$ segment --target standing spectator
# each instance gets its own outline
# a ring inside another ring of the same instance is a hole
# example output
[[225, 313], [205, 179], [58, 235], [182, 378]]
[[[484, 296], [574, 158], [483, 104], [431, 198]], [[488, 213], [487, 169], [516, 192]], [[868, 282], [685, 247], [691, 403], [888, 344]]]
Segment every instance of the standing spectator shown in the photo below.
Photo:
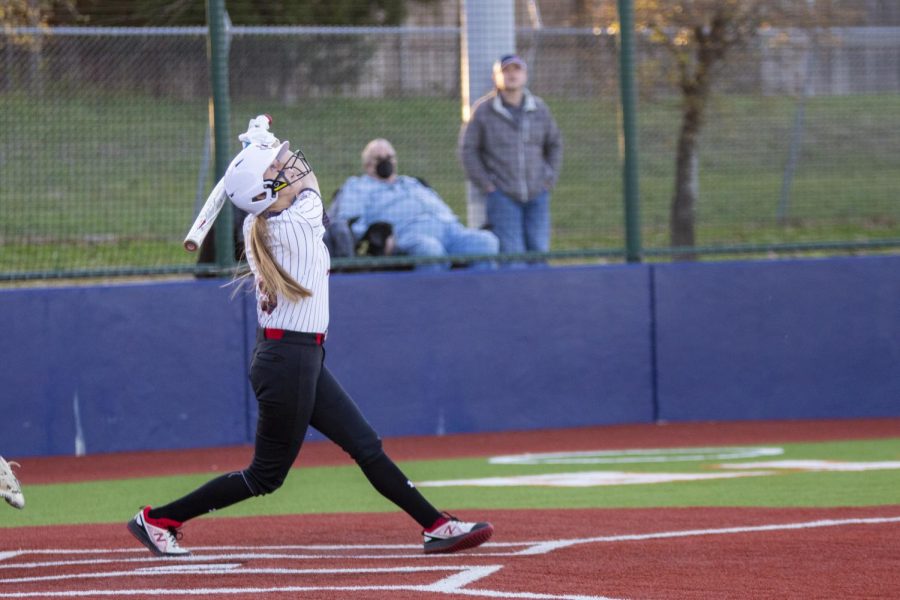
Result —
[[[390, 227], [395, 253], [413, 256], [441, 257], [453, 255], [468, 255], [489, 256], [497, 254], [499, 245], [496, 235], [488, 231], [466, 228], [435, 191], [418, 178], [397, 174], [397, 156], [395, 150], [387, 139], [377, 138], [368, 143], [362, 153], [363, 175], [348, 178], [338, 192], [330, 212], [331, 218], [348, 220], [357, 239], [363, 238], [373, 225]], [[422, 264], [423, 269], [445, 269], [451, 267], [449, 262]], [[473, 268], [491, 268], [495, 264], [490, 259], [473, 262]]]
[[460, 135], [459, 156], [467, 176], [486, 197], [487, 218], [493, 232], [499, 237], [501, 253], [548, 252], [550, 245], [550, 225], [549, 196], [558, 179], [562, 160], [562, 139], [556, 123], [545, 103], [527, 89], [527, 66], [517, 55], [506, 55], [495, 63], [493, 73], [496, 89], [475, 103], [470, 121]]

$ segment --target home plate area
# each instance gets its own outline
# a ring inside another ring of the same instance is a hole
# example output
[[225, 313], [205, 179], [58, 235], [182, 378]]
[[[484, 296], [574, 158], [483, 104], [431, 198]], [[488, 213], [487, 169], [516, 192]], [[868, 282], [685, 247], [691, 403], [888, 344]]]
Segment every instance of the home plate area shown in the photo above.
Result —
[[[739, 597], [817, 596], [840, 582], [872, 598], [899, 582], [893, 564], [872, 557], [888, 556], [900, 530], [900, 517], [875, 510], [709, 509], [642, 510], [494, 511], [482, 514], [498, 527], [493, 540], [479, 548], [451, 555], [424, 555], [404, 515], [386, 514], [199, 519], [186, 528], [184, 543], [194, 555], [175, 559], [156, 558], [132, 541], [123, 524], [5, 529], [0, 544], [0, 598], [143, 598], [196, 597], [240, 599], [259, 598], [526, 598], [530, 599], [701, 598], [719, 593]], [[817, 556], [815, 571], [811, 572], [798, 556]], [[855, 557], [847, 548], [867, 546], [866, 556]], [[12, 549], [10, 533], [22, 542]], [[822, 581], [823, 572], [836, 579]]]

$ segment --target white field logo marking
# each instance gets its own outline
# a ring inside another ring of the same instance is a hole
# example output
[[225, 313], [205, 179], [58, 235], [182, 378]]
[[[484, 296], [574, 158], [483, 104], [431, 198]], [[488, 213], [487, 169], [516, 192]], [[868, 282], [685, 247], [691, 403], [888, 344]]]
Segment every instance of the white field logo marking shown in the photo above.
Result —
[[[541, 453], [530, 453], [493, 457], [488, 460], [491, 465], [575, 465], [600, 464], [645, 464], [708, 461], [716, 461], [779, 456], [785, 451], [779, 447], [701, 447], [689, 448], [606, 450]], [[770, 475], [774, 472], [754, 470], [719, 473], [657, 473], [610, 471], [595, 471], [448, 480], [437, 480], [418, 482], [418, 487], [441, 487], [464, 486], [491, 487], [524, 486], [555, 487], [587, 487], [632, 485], [696, 481]]]
[[468, 479], [426, 481], [418, 483], [418, 487], [443, 487], [464, 486], [487, 487], [527, 486], [550, 487], [590, 487], [666, 483], [684, 481], [695, 481], [767, 475], [774, 474], [770, 471], [744, 471], [720, 473], [642, 473], [607, 471], [582, 472]]
[[[815, 472], [857, 472], [873, 470], [900, 469], [900, 461], [854, 462], [819, 460], [770, 460], [712, 464], [708, 467], [725, 471], [719, 472], [688, 473], [601, 471], [592, 471], [428, 481], [418, 482], [418, 487], [451, 487], [455, 486], [500, 487], [526, 486], [537, 487], [593, 487], [666, 483], [709, 480], [772, 475], [786, 471]], [[779, 447], [722, 447], [718, 448], [689, 448], [580, 451], [576, 452], [530, 453], [493, 457], [488, 460], [491, 465], [563, 465], [665, 463], [701, 461], [717, 462], [723, 460], [780, 456], [785, 451]]]
[[720, 461], [783, 455], [784, 449], [779, 447], [704, 447], [695, 448], [643, 449], [582, 451], [543, 453], [530, 453], [493, 457], [488, 460], [490, 464], [524, 465], [557, 464], [628, 464], [709, 461]]

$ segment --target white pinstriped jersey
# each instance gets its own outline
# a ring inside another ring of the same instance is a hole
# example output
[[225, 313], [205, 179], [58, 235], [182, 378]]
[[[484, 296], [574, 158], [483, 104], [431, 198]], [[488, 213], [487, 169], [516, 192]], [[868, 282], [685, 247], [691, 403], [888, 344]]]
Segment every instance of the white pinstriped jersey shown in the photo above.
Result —
[[[275, 260], [301, 285], [312, 292], [311, 297], [292, 302], [279, 295], [274, 309], [269, 314], [263, 308], [259, 287], [255, 285], [257, 301], [257, 319], [260, 327], [312, 333], [326, 333], [329, 322], [329, 284], [330, 256], [323, 239], [325, 230], [323, 222], [324, 208], [320, 195], [311, 189], [304, 189], [292, 205], [280, 213], [268, 217], [267, 223], [269, 235], [268, 246]], [[255, 277], [259, 277], [256, 262], [248, 242], [245, 246], [248, 263]], [[244, 239], [248, 240], [256, 216], [248, 215], [243, 224]]]

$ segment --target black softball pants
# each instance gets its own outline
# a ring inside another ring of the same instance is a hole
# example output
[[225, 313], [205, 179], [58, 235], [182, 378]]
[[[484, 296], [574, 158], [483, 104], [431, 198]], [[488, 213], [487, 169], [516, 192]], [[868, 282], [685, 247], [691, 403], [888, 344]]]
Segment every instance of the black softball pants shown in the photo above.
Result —
[[355, 404], [324, 364], [325, 351], [313, 334], [286, 333], [281, 340], [271, 340], [258, 336], [249, 375], [259, 406], [254, 456], [248, 469], [217, 477], [181, 499], [150, 511], [151, 518], [164, 517], [183, 522], [207, 512], [223, 508], [253, 496], [268, 494], [281, 487], [299, 452], [310, 425], [336, 443], [356, 461], [369, 481], [382, 495], [405, 511], [423, 527], [428, 528], [441, 515], [419, 492], [382, 449], [382, 441]]

